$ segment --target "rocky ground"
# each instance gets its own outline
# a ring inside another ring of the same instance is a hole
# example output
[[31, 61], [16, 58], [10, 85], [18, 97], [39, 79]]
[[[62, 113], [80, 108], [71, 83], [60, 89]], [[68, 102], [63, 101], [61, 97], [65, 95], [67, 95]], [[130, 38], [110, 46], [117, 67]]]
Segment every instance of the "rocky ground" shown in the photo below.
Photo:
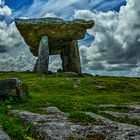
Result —
[[[36, 138], [37, 139], [42, 140], [140, 140], [140, 128], [139, 126], [123, 123], [116, 122], [109, 119], [100, 115], [96, 114], [92, 112], [81, 112], [87, 115], [88, 115], [94, 119], [95, 119], [95, 123], [86, 125], [72, 123], [69, 119], [69, 114], [67, 113], [61, 112], [58, 108], [54, 107], [48, 107], [43, 109], [42, 113], [35, 113], [27, 111], [19, 110], [11, 110], [8, 114], [20, 118], [24, 124], [32, 124], [32, 132]], [[113, 117], [123, 118], [130, 119], [140, 120], [140, 105], [119, 106], [113, 105], [93, 105], [93, 108], [98, 108], [99, 112], [111, 115]], [[10, 139], [7, 134], [2, 131], [2, 129], [0, 129], [0, 140], [10, 140]], [[127, 110], [127, 113], [109, 111], [108, 112], [109, 108], [121, 110], [121, 109], [126, 110]]]

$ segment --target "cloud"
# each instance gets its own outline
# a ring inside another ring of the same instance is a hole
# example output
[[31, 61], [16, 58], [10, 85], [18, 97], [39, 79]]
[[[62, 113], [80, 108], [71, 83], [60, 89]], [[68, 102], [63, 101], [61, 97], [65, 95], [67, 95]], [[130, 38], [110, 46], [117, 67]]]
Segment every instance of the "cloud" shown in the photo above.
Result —
[[53, 13], [45, 13], [45, 16], [44, 14], [43, 18], [50, 17], [56, 18], [58, 16]]
[[[34, 62], [35, 64], [35, 59], [32, 55], [29, 50], [29, 48], [25, 43], [22, 38], [17, 29], [14, 22], [9, 25], [6, 24], [5, 20], [1, 20], [0, 23], [0, 71], [17, 71], [32, 70], [33, 66]], [[0, 10], [0, 15], [7, 16], [8, 16], [12, 13], [9, 12], [12, 11], [8, 6], [4, 6], [0, 8], [5, 10]], [[1, 0], [0, 3], [2, 2]], [[7, 9], [9, 10], [6, 10]]]
[[140, 18], [140, 1], [138, 0], [128, 0], [126, 6], [121, 7], [121, 9], [119, 13], [112, 11], [110, 11], [106, 13], [100, 12], [95, 12], [97, 13], [87, 10], [77, 10], [75, 13], [75, 18], [82, 18], [87, 20], [90, 19], [94, 19], [95, 21], [95, 27], [92, 29], [88, 30], [88, 33], [95, 36], [95, 40], [92, 42], [90, 46], [84, 46], [84, 45], [80, 47], [80, 51], [82, 56], [82, 61], [83, 69], [86, 68], [86, 70], [95, 70], [93, 69], [100, 70], [116, 71], [125, 70], [132, 70], [138, 67], [140, 67], [139, 63], [140, 61], [140, 54], [139, 56], [140, 48], [140, 22], [139, 24]]
[[0, 0], [0, 15], [3, 16], [10, 16], [12, 14], [12, 10], [7, 6], [3, 4], [5, 4], [5, 1], [4, 0]]
[[18, 31], [14, 23], [8, 26], [3, 20], [1, 23], [0, 21], [0, 71], [19, 71], [32, 70], [33, 68], [34, 62], [35, 64], [35, 59], [32, 55], [29, 50], [29, 47], [26, 45]]
[[0, 0], [0, 4], [2, 7], [5, 3], [5, 1], [4, 0]]
[[62, 61], [59, 55], [54, 55], [56, 56], [50, 56], [49, 59], [49, 70], [52, 71], [56, 72], [58, 69], [62, 69]]

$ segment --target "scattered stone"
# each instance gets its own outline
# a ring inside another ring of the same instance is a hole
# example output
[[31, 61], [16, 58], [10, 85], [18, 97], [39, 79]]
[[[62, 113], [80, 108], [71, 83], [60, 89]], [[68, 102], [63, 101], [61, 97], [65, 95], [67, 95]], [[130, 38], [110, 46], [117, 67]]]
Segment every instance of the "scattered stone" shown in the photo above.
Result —
[[9, 134], [7, 134], [3, 131], [1, 125], [0, 128], [0, 140], [11, 140], [9, 136], [7, 135]]
[[[106, 104], [101, 104], [99, 105], [93, 105], [93, 107], [101, 109], [112, 108], [116, 108], [117, 106], [118, 105]], [[118, 107], [120, 107], [119, 105]]]
[[125, 105], [127, 106], [122, 105], [124, 106], [114, 105], [108, 104], [110, 105], [106, 104], [101, 104], [99, 105], [93, 105], [94, 108], [103, 109], [108, 109], [109, 108], [123, 110], [128, 110], [131, 114], [132, 112], [135, 113], [140, 113], [140, 105]]
[[74, 72], [64, 72], [62, 73], [57, 73], [56, 76], [69, 77], [78, 77], [78, 74]]
[[4, 100], [11, 96], [12, 97], [20, 97], [28, 95], [28, 86], [22, 83], [19, 79], [15, 78], [12, 79], [0, 80], [0, 99]]
[[70, 81], [76, 83], [80, 83], [81, 82], [80, 79], [76, 78], [67, 78], [63, 79], [66, 81]]
[[102, 90], [106, 90], [106, 87], [104, 86], [96, 86], [95, 85], [96, 89]]
[[74, 84], [73, 87], [74, 89], [78, 89], [80, 87], [76, 84]]

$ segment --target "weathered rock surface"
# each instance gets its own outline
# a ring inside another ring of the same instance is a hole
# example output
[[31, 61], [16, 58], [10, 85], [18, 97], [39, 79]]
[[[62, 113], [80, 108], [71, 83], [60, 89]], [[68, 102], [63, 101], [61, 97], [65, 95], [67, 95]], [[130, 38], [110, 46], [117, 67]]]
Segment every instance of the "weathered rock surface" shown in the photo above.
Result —
[[140, 127], [132, 125], [115, 122], [112, 121], [99, 115], [89, 112], [82, 112], [92, 117], [97, 121], [101, 121], [100, 125], [82, 125], [71, 123], [69, 119], [69, 114], [62, 112], [58, 109], [55, 107], [47, 107], [49, 108], [45, 108], [43, 114], [34, 113], [26, 111], [14, 110], [10, 111], [10, 114], [16, 116], [20, 117], [23, 122], [28, 124], [32, 124], [33, 126], [33, 131], [35, 135], [38, 139], [49, 140], [106, 140], [133, 140], [139, 140], [140, 138]]
[[110, 119], [103, 117], [94, 113], [89, 112], [85, 112], [86, 115], [88, 115], [93, 118], [99, 123], [103, 124], [107, 126], [110, 126], [111, 130], [112, 135], [111, 133], [110, 136], [111, 136], [113, 140], [138, 140], [140, 139], [140, 127], [138, 126], [128, 124], [115, 122], [110, 120]]
[[1, 125], [0, 127], [0, 140], [11, 140], [9, 136], [3, 131]]
[[27, 85], [23, 84], [22, 83], [19, 79], [15, 78], [12, 79], [0, 80], [0, 99], [6, 100], [5, 99], [10, 96], [17, 97], [22, 97], [23, 95], [27, 95], [28, 93], [28, 89]]
[[106, 104], [101, 104], [99, 105], [93, 105], [94, 108], [102, 109], [106, 109], [110, 108], [123, 110], [127, 110], [131, 113], [140, 113], [140, 105], [129, 105], [123, 106], [125, 105], [121, 106], [116, 105], [108, 104], [110, 105]]
[[87, 29], [88, 29], [94, 26], [94, 22], [93, 20], [89, 21], [78, 19], [71, 21], [64, 21], [63, 19], [55, 18], [44, 18], [40, 19], [15, 19], [15, 23], [21, 34], [24, 38], [25, 42], [29, 45], [32, 53], [36, 56], [38, 55], [38, 49], [40, 41], [40, 40], [42, 37], [43, 36], [48, 36], [49, 40], [49, 46], [50, 54], [60, 54], [61, 52], [61, 48], [63, 48], [67, 46], [69, 47], [69, 42], [73, 41], [71, 40], [76, 40], [83, 39], [85, 35]]
[[106, 114], [110, 115], [114, 117], [123, 118], [131, 119], [140, 120], [140, 113], [133, 113], [135, 112], [127, 113], [123, 113], [108, 111], [100, 111]]

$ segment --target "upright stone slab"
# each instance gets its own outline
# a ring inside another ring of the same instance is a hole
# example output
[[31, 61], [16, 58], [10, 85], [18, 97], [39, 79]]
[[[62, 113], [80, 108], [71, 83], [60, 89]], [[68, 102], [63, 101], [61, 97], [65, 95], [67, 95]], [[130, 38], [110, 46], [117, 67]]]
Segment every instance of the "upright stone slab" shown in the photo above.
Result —
[[39, 46], [38, 53], [38, 58], [35, 65], [34, 70], [34, 72], [44, 74], [48, 74], [48, 70], [49, 58], [49, 52], [48, 37], [47, 36], [43, 36], [41, 39]]
[[64, 72], [68, 72], [72, 71], [70, 72], [75, 72], [79, 74], [81, 74], [81, 66], [79, 52], [78, 46], [78, 42], [76, 41], [72, 41], [68, 44], [70, 45], [65, 47], [61, 50], [61, 54], [62, 64], [63, 70]]

